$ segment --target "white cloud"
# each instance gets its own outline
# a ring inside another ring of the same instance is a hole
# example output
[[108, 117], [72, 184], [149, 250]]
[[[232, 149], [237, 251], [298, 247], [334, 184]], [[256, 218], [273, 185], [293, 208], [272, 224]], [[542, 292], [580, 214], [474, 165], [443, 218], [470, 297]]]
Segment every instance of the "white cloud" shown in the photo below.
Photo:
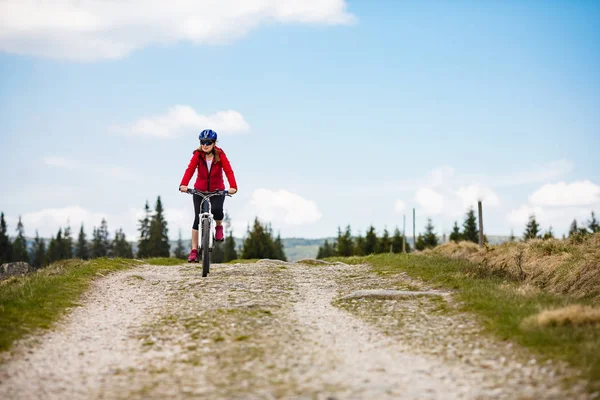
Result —
[[59, 228], [63, 228], [70, 224], [72, 232], [72, 235], [75, 239], [82, 222], [89, 240], [93, 226], [100, 226], [102, 218], [109, 219], [106, 213], [93, 212], [83, 208], [78, 205], [60, 208], [49, 208], [22, 214], [22, 221], [26, 230], [26, 236], [34, 236], [37, 229], [41, 237], [49, 237], [55, 235]]
[[230, 134], [243, 133], [249, 131], [249, 126], [242, 115], [236, 111], [230, 110], [218, 112], [216, 114], [207, 116], [199, 114], [191, 107], [186, 105], [176, 105], [169, 108], [166, 114], [144, 117], [139, 120], [128, 127], [113, 127], [113, 131], [139, 136], [166, 138], [172, 138], [185, 135], [191, 132], [197, 132], [209, 128], [215, 130], [219, 134]]
[[442, 195], [433, 190], [429, 188], [422, 188], [417, 191], [415, 196], [415, 200], [420, 207], [424, 210], [426, 214], [438, 214], [442, 212], [443, 207], [444, 203]]
[[87, 164], [81, 161], [69, 159], [58, 156], [48, 156], [41, 159], [45, 164], [53, 167], [74, 170], [76, 169], [90, 171], [99, 176], [124, 181], [133, 181], [137, 179], [137, 176], [130, 170], [124, 167], [113, 165], [97, 165]]
[[69, 159], [62, 157], [52, 156], [48, 156], [43, 158], [44, 164], [55, 167], [60, 168], [71, 169], [75, 169], [79, 166], [79, 162], [74, 160]]
[[510, 211], [508, 214], [508, 219], [510, 223], [516, 226], [525, 226], [529, 219], [530, 215], [535, 215], [536, 219], [538, 222], [542, 221], [543, 223], [545, 216], [545, 211], [540, 207], [527, 205], [523, 205], [515, 210]]
[[436, 186], [445, 185], [449, 184], [451, 179], [455, 176], [455, 171], [453, 167], [447, 166], [441, 166], [433, 169], [429, 174], [427, 178], [428, 181], [431, 186]]
[[315, 201], [308, 200], [294, 193], [289, 192], [285, 190], [272, 190], [261, 188], [255, 190], [252, 195], [251, 203], [254, 208], [259, 219], [271, 222], [281, 222], [292, 225], [300, 225], [316, 223], [322, 216]]
[[188, 41], [198, 44], [212, 44], [225, 43], [244, 36], [251, 30], [263, 23], [272, 22], [291, 23], [346, 24], [355, 22], [355, 17], [347, 12], [345, 0], [280, 0], [276, 1], [254, 0], [172, 0], [168, 2], [160, 0], [97, 1], [87, 0], [76, 1], [68, 0], [40, 1], [34, 0], [0, 0], [0, 50], [14, 53], [80, 60], [112, 59], [122, 57], [134, 50], [154, 44], [160, 45], [182, 41]]
[[573, 163], [567, 160], [556, 160], [545, 164], [535, 165], [530, 169], [513, 174], [499, 177], [494, 180], [496, 186], [508, 186], [521, 185], [533, 183], [545, 182], [563, 177], [573, 170]]
[[532, 204], [546, 206], [574, 206], [591, 205], [600, 202], [600, 186], [587, 180], [585, 181], [579, 181], [568, 184], [564, 182], [553, 184], [546, 184], [533, 193], [528, 199]]
[[466, 209], [470, 207], [476, 208], [479, 200], [482, 201], [484, 206], [488, 207], [495, 207], [500, 204], [499, 199], [495, 192], [489, 188], [474, 184], [475, 185], [463, 186], [458, 189], [457, 194], [462, 201], [463, 209]]
[[396, 200], [395, 205], [395, 212], [398, 213], [402, 213], [404, 212], [406, 208], [406, 203], [401, 200]]

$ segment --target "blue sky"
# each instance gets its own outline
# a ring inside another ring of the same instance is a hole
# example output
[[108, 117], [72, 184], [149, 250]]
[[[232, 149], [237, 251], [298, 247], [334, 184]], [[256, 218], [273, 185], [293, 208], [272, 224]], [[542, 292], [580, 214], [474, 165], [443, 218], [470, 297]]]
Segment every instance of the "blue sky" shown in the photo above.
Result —
[[236, 236], [242, 236], [249, 221], [258, 215], [283, 236], [323, 237], [334, 235], [339, 225], [351, 224], [356, 233], [373, 224], [377, 229], [401, 227], [404, 213], [409, 227], [416, 207], [418, 232], [430, 216], [439, 233], [448, 232], [478, 198], [483, 198], [487, 234], [521, 234], [528, 216], [534, 212], [544, 227], [563, 234], [574, 217], [585, 222], [593, 209], [600, 213], [600, 170], [597, 166], [600, 130], [600, 3], [592, 1], [515, 2], [367, 1], [282, 1], [275, 4], [259, 1], [186, 2], [180, 1], [79, 2], [57, 1], [45, 7], [34, 1], [2, 2], [0, 8], [0, 84], [0, 204], [13, 234], [18, 216], [22, 216], [27, 234], [48, 236], [69, 222], [76, 230], [83, 221], [88, 235], [104, 216], [112, 232], [121, 226], [131, 240], [137, 236], [136, 221], [146, 200], [153, 204], [159, 194], [166, 208], [171, 236], [189, 237], [193, 214], [191, 198], [176, 191], [202, 128], [215, 128], [235, 170], [240, 192], [225, 203]]

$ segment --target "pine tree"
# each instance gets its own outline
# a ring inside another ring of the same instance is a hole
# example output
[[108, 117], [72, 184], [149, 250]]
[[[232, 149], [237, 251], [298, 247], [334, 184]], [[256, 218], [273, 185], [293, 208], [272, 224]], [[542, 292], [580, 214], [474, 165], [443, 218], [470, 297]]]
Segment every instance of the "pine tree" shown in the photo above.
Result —
[[71, 228], [69, 223], [68, 222], [67, 226], [64, 231], [63, 236], [63, 244], [62, 242], [63, 247], [62, 251], [61, 251], [63, 259], [69, 259], [73, 258], [73, 240], [71, 234]]
[[569, 237], [576, 235], [579, 233], [579, 230], [576, 219], [574, 219], [570, 226], [569, 233]]
[[392, 243], [387, 228], [384, 228], [383, 234], [381, 238], [380, 237], [377, 243], [376, 253], [386, 253], [390, 252], [390, 247], [391, 249]]
[[84, 229], [83, 223], [82, 222], [80, 229], [77, 242], [75, 249], [75, 257], [85, 260], [89, 259], [90, 254], [89, 253], [89, 249], [85, 234]]
[[353, 251], [353, 255], [360, 256], [364, 256], [365, 254], [365, 240], [363, 236], [359, 234], [356, 238], [354, 247]]
[[214, 242], [214, 246], [210, 256], [211, 262], [216, 264], [219, 263], [223, 263], [225, 259], [224, 247], [224, 243], [220, 242]]
[[415, 246], [416, 250], [421, 251], [423, 251], [426, 247], [422, 234], [419, 234], [417, 238], [416, 244]]
[[32, 248], [32, 265], [36, 270], [45, 266], [46, 256], [46, 249], [44, 240], [40, 238], [38, 233], [36, 230], [36, 236], [35, 236]]
[[229, 235], [226, 238], [224, 244], [224, 262], [227, 262], [238, 259], [238, 255], [236, 251], [235, 243], [235, 239], [234, 239], [231, 231], [229, 231]]
[[427, 224], [425, 228], [425, 234], [422, 239], [425, 246], [425, 248], [433, 248], [437, 246], [438, 244], [438, 239], [434, 231], [434, 226], [433, 226], [431, 218], [429, 218]]
[[7, 227], [4, 215], [4, 213], [0, 213], [0, 264], [6, 263], [11, 261], [12, 253], [12, 246], [7, 231]]
[[317, 255], [317, 259], [322, 259], [330, 257], [336, 256], [336, 252], [335, 247], [330, 244], [328, 240], [325, 240], [323, 246], [319, 247], [319, 250]]
[[151, 212], [148, 201], [146, 201], [144, 210], [145, 214], [144, 218], [138, 221], [139, 223], [139, 228], [140, 236], [138, 242], [138, 247], [137, 258], [146, 258], [150, 256], [150, 230]]
[[528, 222], [526, 226], [526, 229], [523, 235], [524, 240], [539, 238], [540, 229], [540, 225], [538, 224], [536, 220], [535, 215], [531, 215]]
[[593, 233], [595, 233], [600, 232], [600, 224], [596, 218], [595, 215], [594, 211], [592, 211], [591, 214], [591, 220], [588, 221], [588, 229]]
[[465, 217], [465, 220], [463, 224], [463, 228], [462, 239], [468, 241], [474, 242], [475, 243], [479, 243], [479, 232], [477, 228], [477, 222], [473, 208], [470, 208]]
[[109, 238], [109, 234], [106, 220], [103, 217], [100, 228], [94, 228], [91, 253], [93, 258], [106, 257], [111, 256], [111, 244]]
[[403, 237], [400, 232], [397, 226], [394, 231], [394, 235], [393, 235], [391, 240], [392, 248], [393, 253], [399, 253], [403, 252]]
[[111, 246], [112, 250], [112, 256], [114, 257], [129, 258], [133, 258], [133, 253], [131, 244], [126, 240], [126, 236], [121, 227], [115, 234], [115, 237]]
[[180, 259], [185, 259], [186, 257], [186, 251], [183, 242], [181, 234], [181, 230], [180, 228], [176, 247], [174, 251], [174, 257]]
[[150, 234], [149, 238], [150, 248], [149, 247], [150, 256], [155, 257], [170, 257], [170, 246], [168, 240], [168, 232], [167, 223], [163, 215], [164, 211], [160, 197], [159, 195], [156, 202], [155, 211], [150, 222]]
[[377, 251], [378, 239], [375, 232], [375, 228], [371, 225], [366, 234], [365, 237], [364, 254], [367, 255], [373, 254]]
[[257, 218], [255, 219], [252, 230], [248, 230], [246, 239], [244, 241], [242, 252], [242, 259], [253, 259], [274, 258], [276, 254], [270, 226], [263, 226]]
[[354, 245], [351, 234], [351, 228], [349, 224], [346, 228], [344, 233], [342, 233], [340, 227], [338, 227], [337, 252], [338, 255], [344, 257], [352, 256], [354, 249]]
[[455, 221], [452, 232], [451, 233], [449, 237], [449, 240], [457, 243], [462, 240], [462, 235], [458, 226], [457, 221]]
[[20, 215], [18, 221], [16, 230], [17, 234], [12, 244], [12, 254], [11, 261], [19, 261], [30, 262], [24, 231], [24, 227]]
[[62, 228], [60, 228], [56, 236], [51, 238], [46, 255], [46, 259], [45, 264], [50, 264], [57, 261], [63, 259], [63, 249]]
[[553, 239], [554, 237], [554, 235], [553, 231], [552, 226], [550, 226], [548, 231], [547, 231], [544, 233], [542, 238], [545, 240], [549, 239]]
[[273, 258], [278, 260], [287, 261], [287, 256], [286, 258], [282, 240], [279, 233], [277, 237], [274, 241], [274, 251]]
[[509, 238], [509, 242], [515, 242], [516, 238], [514, 234], [514, 231], [511, 227], [511, 233]]

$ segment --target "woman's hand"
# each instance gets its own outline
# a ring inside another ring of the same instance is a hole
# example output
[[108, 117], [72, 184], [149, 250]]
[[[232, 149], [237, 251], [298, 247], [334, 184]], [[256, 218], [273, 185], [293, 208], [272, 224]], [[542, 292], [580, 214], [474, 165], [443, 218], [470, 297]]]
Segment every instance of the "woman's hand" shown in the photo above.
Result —
[[187, 186], [183, 185], [182, 184], [179, 188], [180, 191], [183, 192], [187, 192], [188, 188]]
[[228, 191], [228, 193], [232, 195], [236, 193], [237, 191], [237, 189], [235, 188], [230, 188]]

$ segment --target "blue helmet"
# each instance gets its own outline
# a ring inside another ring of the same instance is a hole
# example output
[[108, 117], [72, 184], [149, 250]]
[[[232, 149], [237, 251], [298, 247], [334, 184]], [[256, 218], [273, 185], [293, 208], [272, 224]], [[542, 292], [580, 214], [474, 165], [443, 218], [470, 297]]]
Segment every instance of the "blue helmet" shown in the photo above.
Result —
[[214, 131], [210, 129], [206, 129], [202, 131], [199, 136], [199, 140], [211, 140], [216, 142], [217, 140], [217, 133]]

